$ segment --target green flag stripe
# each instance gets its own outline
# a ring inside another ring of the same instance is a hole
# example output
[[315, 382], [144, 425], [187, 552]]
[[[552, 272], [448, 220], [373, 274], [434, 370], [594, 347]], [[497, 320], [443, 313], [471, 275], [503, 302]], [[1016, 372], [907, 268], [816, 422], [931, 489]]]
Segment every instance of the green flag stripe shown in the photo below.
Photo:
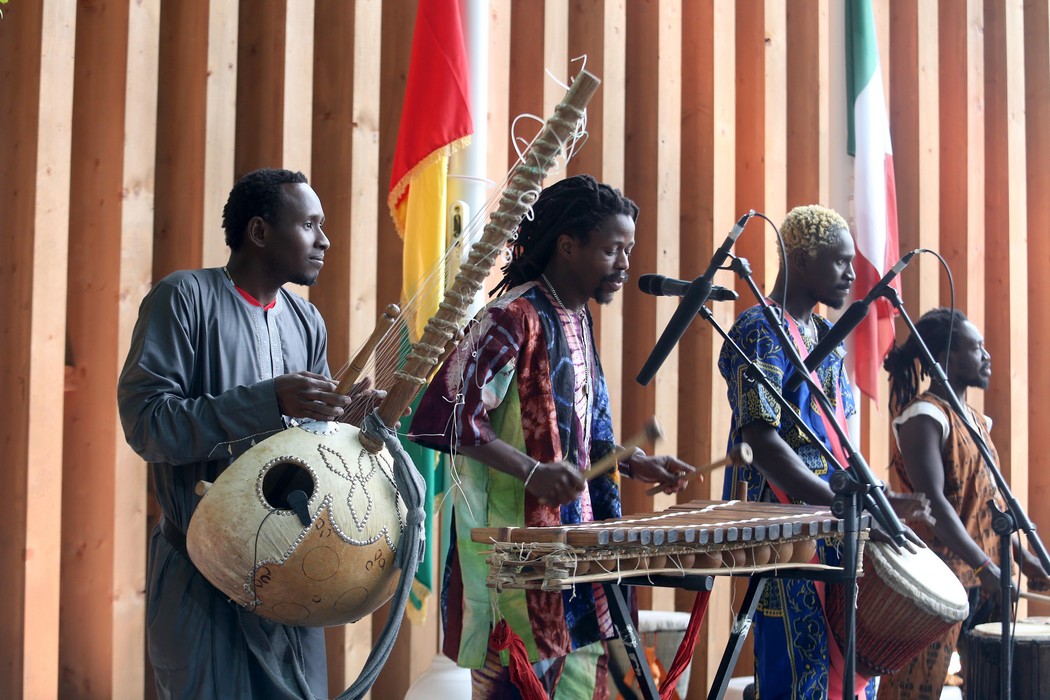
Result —
[[855, 156], [855, 134], [854, 109], [858, 96], [867, 86], [878, 67], [878, 54], [872, 6], [870, 0], [849, 0], [846, 4], [846, 33], [848, 116], [848, 153]]

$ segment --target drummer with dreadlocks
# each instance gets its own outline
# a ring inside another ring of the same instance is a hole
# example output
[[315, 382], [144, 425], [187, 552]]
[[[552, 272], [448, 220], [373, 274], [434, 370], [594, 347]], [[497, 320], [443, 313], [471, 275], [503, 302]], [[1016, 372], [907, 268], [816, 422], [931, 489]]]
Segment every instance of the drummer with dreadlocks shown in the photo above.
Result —
[[[999, 538], [992, 530], [993, 513], [987, 505], [991, 498], [1004, 508], [991, 473], [963, 421], [951, 408], [946, 390], [935, 383], [920, 393], [920, 381], [926, 373], [920, 362], [920, 345], [914, 335], [892, 348], [883, 363], [890, 376], [892, 425], [896, 439], [890, 467], [890, 483], [896, 491], [927, 494], [935, 521], [932, 526], [916, 522], [915, 531], [958, 577], [969, 592], [971, 611], [969, 619], [952, 627], [898, 672], [882, 677], [878, 696], [879, 700], [916, 700], [940, 698], [951, 658], [964, 628], [999, 619]], [[947, 376], [949, 384], [969, 415], [967, 419], [976, 428], [997, 463], [999, 459], [990, 436], [991, 420], [966, 403], [968, 388], [987, 389], [991, 375], [991, 357], [976, 326], [960, 311], [940, 308], [926, 312], [916, 324], [916, 330]], [[1049, 581], [1037, 558], [1015, 544], [1015, 550], [1031, 588], [1044, 588]]]
[[626, 282], [639, 208], [618, 190], [580, 174], [545, 188], [520, 226], [503, 279], [494, 292], [500, 296], [481, 312], [421, 399], [410, 438], [420, 444], [455, 455], [454, 521], [442, 595], [445, 655], [472, 670], [473, 698], [520, 697], [492, 636], [505, 634], [500, 618], [522, 639], [528, 659], [510, 659], [532, 672], [549, 697], [602, 698], [608, 696], [606, 640], [615, 636], [601, 584], [581, 584], [566, 592], [506, 590], [495, 595], [486, 586], [488, 545], [470, 542], [472, 528], [566, 525], [621, 516], [619, 476], [663, 485], [668, 494], [683, 488], [679, 476], [694, 468], [671, 456], [648, 456], [638, 448], [613, 472], [585, 481], [582, 471], [615, 448], [606, 385], [595, 347], [588, 302], [609, 303]]

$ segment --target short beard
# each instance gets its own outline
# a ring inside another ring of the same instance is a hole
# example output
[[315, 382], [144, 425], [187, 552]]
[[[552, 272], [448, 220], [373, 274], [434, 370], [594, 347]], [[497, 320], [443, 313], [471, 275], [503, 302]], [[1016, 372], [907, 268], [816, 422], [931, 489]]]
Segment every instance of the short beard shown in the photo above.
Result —
[[617, 273], [606, 276], [592, 294], [592, 297], [601, 305], [609, 305], [613, 300], [616, 292], [606, 294], [603, 290], [603, 285], [607, 282], [622, 282], [625, 286], [630, 277], [627, 273]]
[[830, 301], [825, 301], [824, 304], [828, 307], [836, 310], [840, 309], [844, 307], [846, 302], [846, 298]]
[[968, 382], [968, 386], [982, 390], [987, 390], [990, 383], [990, 377], [984, 377], [979, 375]]
[[318, 276], [317, 273], [311, 276], [306, 274], [297, 274], [288, 280], [294, 284], [308, 287], [316, 285]]

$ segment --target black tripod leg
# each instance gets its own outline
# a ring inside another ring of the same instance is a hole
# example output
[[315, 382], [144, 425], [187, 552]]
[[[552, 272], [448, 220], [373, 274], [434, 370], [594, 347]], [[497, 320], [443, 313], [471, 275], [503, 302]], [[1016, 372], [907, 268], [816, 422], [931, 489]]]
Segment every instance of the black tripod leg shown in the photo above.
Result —
[[622, 587], [614, 582], [604, 582], [603, 586], [610, 606], [610, 613], [614, 627], [623, 643], [639, 683], [642, 696], [645, 700], [659, 700], [660, 696], [647, 661], [639, 636], [630, 619], [630, 613], [624, 597]]
[[766, 584], [766, 578], [760, 575], [750, 577], [748, 588], [734, 622], [733, 628], [713, 683], [708, 695], [708, 700], [720, 700], [724, 695], [731, 679], [731, 675], [747, 637], [753, 617], [762, 593]]

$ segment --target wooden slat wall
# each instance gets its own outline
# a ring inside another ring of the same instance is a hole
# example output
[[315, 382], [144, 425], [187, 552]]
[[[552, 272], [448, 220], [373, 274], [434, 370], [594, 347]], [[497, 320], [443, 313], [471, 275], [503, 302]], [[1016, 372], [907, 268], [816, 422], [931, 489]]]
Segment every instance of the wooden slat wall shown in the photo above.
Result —
[[[1050, 407], [1043, 399], [1043, 388], [1050, 386], [1050, 366], [1038, 360], [1050, 344], [1050, 309], [1041, 301], [1050, 297], [1050, 276], [1045, 272], [1050, 264], [1050, 236], [1044, 235], [1050, 228], [1050, 198], [1042, 195], [1050, 190], [1050, 131], [1045, 127], [1050, 121], [1050, 14], [1047, 3], [1028, 0], [1024, 3], [1024, 21], [1026, 136], [1026, 187], [1030, 195], [1027, 199], [1027, 241], [1028, 317], [1018, 321], [1028, 323], [1028, 362], [1016, 369], [1020, 375], [1017, 382], [1028, 387], [1028, 466], [1030, 515], [1042, 533], [1050, 532], [1050, 509], [1041, 506], [1050, 498], [1050, 431], [1042, 429], [1050, 420]], [[1031, 614], [1050, 615], [1050, 606], [1030, 604]]]
[[123, 660], [143, 658], [144, 522], [147, 501], [146, 474], [139, 458], [127, 447], [116, 412], [116, 385], [141, 296], [148, 290], [151, 278], [152, 237], [143, 234], [152, 228], [156, 120], [159, 2], [132, 4], [115, 0], [78, 7], [71, 169], [68, 283], [67, 362], [74, 367], [65, 405], [65, 445], [63, 465], [63, 507], [62, 607], [79, 613], [60, 617], [60, 695], [67, 697], [104, 696], [118, 697], [137, 694], [144, 685], [144, 664], [124, 665]]
[[0, 645], [5, 655], [0, 695], [11, 697], [53, 697], [57, 693], [59, 661], [59, 613], [61, 540], [62, 432], [56, 418], [61, 415], [65, 369], [65, 339], [71, 134], [74, 82], [75, 6], [70, 2], [48, 1], [26, 4], [0, 21], [0, 148], [5, 155], [0, 161], [0, 209], [4, 214], [0, 284], [5, 310], [0, 317], [0, 340], [5, 352], [0, 368], [0, 440], [5, 452], [3, 475], [8, 501], [9, 527], [0, 547], [0, 562], [8, 573], [0, 584], [4, 623]]
[[[736, 95], [734, 75], [736, 30], [735, 14], [727, 4], [714, 1], [683, 3], [682, 26], [693, 30], [682, 33], [682, 84], [693, 89], [683, 90], [681, 124], [681, 200], [691, 204], [680, 207], [680, 262], [678, 274], [689, 279], [706, 267], [715, 249], [722, 243], [731, 223], [739, 216], [734, 200], [735, 184], [735, 135]], [[680, 357], [690, 359], [680, 362], [678, 397], [680, 421], [678, 452], [682, 459], [696, 465], [711, 463], [724, 453], [729, 425], [729, 413], [721, 409], [725, 402], [725, 385], [716, 367], [721, 340], [708, 323], [694, 323], [681, 340]], [[731, 614], [731, 587], [718, 585], [709, 601], [709, 610], [693, 661], [688, 692], [691, 697], [705, 697], [728, 637]], [[685, 492], [687, 498], [722, 498], [722, 468], [700, 483], [692, 482]], [[717, 323], [728, 329], [734, 317], [734, 307], [731, 303], [711, 304]], [[676, 610], [690, 610], [695, 596], [681, 591], [675, 599]], [[730, 288], [733, 283], [722, 279], [721, 284]]]
[[[378, 309], [399, 297], [401, 248], [384, 203], [404, 92], [416, 3], [411, 0], [286, 0], [161, 3], [156, 0], [11, 0], [0, 23], [0, 209], [5, 215], [0, 281], [6, 312], [0, 317], [3, 471], [14, 514], [0, 549], [6, 659], [0, 686], [3, 697], [152, 697], [143, 641], [145, 545], [155, 510], [141, 463], [124, 444], [114, 405], [114, 385], [142, 296], [153, 281], [175, 269], [224, 263], [221, 208], [235, 175], [264, 164], [306, 171], [325, 204], [332, 247], [322, 282], [309, 293], [329, 323], [332, 366], [339, 366], [372, 328]], [[604, 81], [590, 112], [590, 139], [565, 173], [589, 172], [622, 189], [642, 207], [632, 271], [695, 278], [741, 212], [754, 207], [779, 223], [790, 206], [818, 200], [848, 214], [840, 185], [851, 176], [842, 154], [841, 7], [832, 1], [693, 0], [489, 0], [489, 114], [488, 179], [500, 182], [512, 157], [509, 124], [520, 112], [546, 116], [563, 91], [542, 69], [564, 81], [578, 69], [577, 56]], [[991, 389], [969, 396], [996, 419], [996, 445], [1021, 503], [1041, 504], [1050, 492], [1049, 405], [1042, 399], [1050, 374], [1041, 358], [1050, 341], [1048, 297], [1050, 160], [1050, 4], [1045, 0], [874, 0], [895, 153], [901, 250], [928, 247], [943, 253], [956, 277], [957, 304], [982, 328], [995, 359]], [[722, 454], [728, 423], [724, 385], [715, 364], [721, 341], [706, 323], [695, 322], [649, 388], [633, 380], [675, 308], [675, 300], [642, 297], [633, 285], [598, 313], [598, 335], [620, 436], [656, 413], [669, 435], [660, 447], [701, 465]], [[425, 627], [406, 626], [372, 697], [400, 697], [429, 663], [438, 645], [437, 606], [432, 598]], [[355, 678], [385, 617], [384, 613], [328, 634], [332, 694]], [[694, 662], [691, 694], [706, 691], [728, 631], [732, 586], [719, 583]], [[946, 278], [931, 256], [920, 256], [902, 276], [905, 304], [913, 317], [949, 301]], [[737, 246], [766, 290], [776, 276], [777, 260], [773, 232], [756, 218]], [[889, 441], [885, 399], [862, 403], [860, 446], [877, 472], [884, 473]], [[693, 596], [661, 590], [641, 596], [658, 608], [689, 609]], [[667, 506], [628, 483], [624, 498], [627, 513]], [[738, 282], [740, 302], [715, 305], [715, 317], [725, 328], [752, 297]], [[683, 498], [720, 496], [721, 473], [690, 487]], [[1032, 519], [1048, 529], [1050, 515], [1037, 508]]]
[[[640, 210], [631, 264], [635, 275], [663, 269], [677, 278], [679, 257], [679, 169], [681, 142], [681, 2], [661, 0], [652, 2], [627, 4], [626, 54], [627, 58], [625, 127], [626, 137], [623, 190], [636, 202]], [[624, 294], [624, 319], [630, 319], [631, 341], [623, 349], [622, 407], [622, 432], [625, 437], [637, 432], [649, 417], [656, 414], [666, 436], [657, 449], [661, 453], [678, 449], [678, 412], [672, 408], [677, 402], [678, 380], [678, 353], [673, 351], [654, 380], [644, 388], [633, 380], [677, 305], [673, 298], [655, 298], [638, 294]], [[669, 496], [646, 496], [641, 484], [625, 481], [623, 489], [623, 512], [650, 512], [670, 505]], [[659, 600], [658, 608], [673, 608], [673, 590], [640, 590], [639, 605], [646, 608]]]

